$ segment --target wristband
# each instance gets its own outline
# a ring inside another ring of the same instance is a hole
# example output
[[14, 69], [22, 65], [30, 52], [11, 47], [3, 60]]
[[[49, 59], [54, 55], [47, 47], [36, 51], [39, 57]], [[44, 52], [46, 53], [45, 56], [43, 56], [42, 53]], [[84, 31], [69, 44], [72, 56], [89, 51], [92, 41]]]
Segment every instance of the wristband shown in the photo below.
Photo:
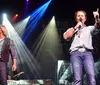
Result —
[[75, 29], [77, 28], [73, 27], [74, 30], [77, 30]]

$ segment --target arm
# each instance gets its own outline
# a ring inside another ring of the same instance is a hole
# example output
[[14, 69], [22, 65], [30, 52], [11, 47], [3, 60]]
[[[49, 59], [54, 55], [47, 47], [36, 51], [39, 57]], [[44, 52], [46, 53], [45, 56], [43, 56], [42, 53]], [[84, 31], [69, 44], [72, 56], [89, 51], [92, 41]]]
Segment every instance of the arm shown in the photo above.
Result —
[[73, 37], [74, 33], [79, 29], [80, 29], [80, 27], [84, 24], [82, 22], [78, 22], [75, 27], [69, 28], [63, 35], [63, 37], [65, 40], [70, 38]]
[[16, 59], [14, 58], [13, 60], [12, 71], [15, 71], [17, 66], [16, 63]]
[[11, 39], [10, 42], [10, 51], [12, 59], [12, 71], [15, 71], [17, 66], [16, 63], [16, 54], [15, 50], [14, 43]]
[[97, 28], [100, 28], [100, 24], [99, 13], [99, 9], [97, 7], [97, 11], [94, 11], [93, 13], [95, 20], [95, 24], [93, 25]]
[[96, 29], [100, 28], [100, 18], [97, 22], [97, 20], [95, 20], [95, 25], [94, 23], [95, 28], [98, 28]]
[[76, 29], [74, 28], [75, 27], [71, 28], [65, 32], [64, 31], [63, 38], [66, 40], [70, 38], [74, 35]]

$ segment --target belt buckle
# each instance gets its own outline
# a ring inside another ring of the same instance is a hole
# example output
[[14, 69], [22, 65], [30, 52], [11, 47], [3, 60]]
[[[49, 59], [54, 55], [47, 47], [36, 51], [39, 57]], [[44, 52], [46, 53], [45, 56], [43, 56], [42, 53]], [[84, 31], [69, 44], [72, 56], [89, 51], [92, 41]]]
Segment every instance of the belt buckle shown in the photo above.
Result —
[[79, 48], [78, 51], [81, 52], [85, 52], [87, 50], [84, 48]]

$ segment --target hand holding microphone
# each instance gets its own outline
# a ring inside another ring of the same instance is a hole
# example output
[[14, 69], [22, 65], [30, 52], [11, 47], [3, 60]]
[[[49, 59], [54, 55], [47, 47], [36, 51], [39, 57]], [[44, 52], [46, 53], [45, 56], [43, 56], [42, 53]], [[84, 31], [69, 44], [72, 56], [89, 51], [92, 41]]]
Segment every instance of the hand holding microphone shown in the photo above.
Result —
[[78, 30], [76, 31], [78, 34], [79, 39], [80, 37], [80, 29], [81, 29], [83, 25], [82, 20], [82, 18], [80, 18], [79, 21], [74, 28], [74, 29]]
[[74, 28], [79, 29], [82, 27], [83, 23], [82, 24], [82, 19], [80, 17], [80, 20], [76, 25]]

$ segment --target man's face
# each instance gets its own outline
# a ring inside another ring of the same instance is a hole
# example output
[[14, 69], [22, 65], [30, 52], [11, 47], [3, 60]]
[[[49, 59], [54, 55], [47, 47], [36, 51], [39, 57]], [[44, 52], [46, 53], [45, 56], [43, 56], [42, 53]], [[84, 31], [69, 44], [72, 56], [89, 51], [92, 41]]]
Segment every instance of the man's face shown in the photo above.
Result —
[[77, 11], [76, 17], [76, 21], [79, 22], [81, 21], [83, 24], [85, 23], [86, 19], [85, 13], [81, 11], [79, 11], [78, 13]]
[[0, 27], [0, 34], [2, 34], [2, 27]]
[[0, 29], [0, 35], [2, 32], [1, 27]]
[[7, 34], [7, 31], [5, 27], [4, 26], [0, 26], [0, 34], [3, 34], [3, 36], [6, 32]]

